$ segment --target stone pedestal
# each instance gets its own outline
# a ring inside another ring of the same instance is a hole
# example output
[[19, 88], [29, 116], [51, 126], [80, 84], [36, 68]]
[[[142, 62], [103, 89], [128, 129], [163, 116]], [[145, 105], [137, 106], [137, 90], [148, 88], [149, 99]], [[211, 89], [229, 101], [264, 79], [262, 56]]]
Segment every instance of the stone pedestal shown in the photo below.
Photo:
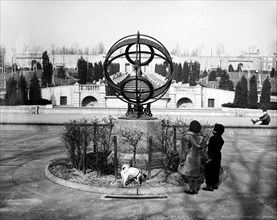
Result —
[[117, 119], [114, 124], [113, 131], [113, 135], [117, 136], [118, 155], [119, 167], [126, 163], [135, 166], [132, 163], [134, 155], [133, 150], [134, 147], [130, 144], [130, 142], [126, 136], [126, 134], [131, 136], [130, 140], [131, 139], [136, 139], [136, 133], [142, 132], [142, 136], [137, 145], [136, 152], [136, 162], [135, 167], [142, 169], [147, 169], [149, 153], [149, 138], [152, 137], [152, 145], [151, 164], [152, 169], [162, 166], [162, 154], [163, 150], [162, 145], [162, 125], [161, 120], [156, 119], [150, 120], [142, 120], [136, 119], [132, 120], [128, 119]]

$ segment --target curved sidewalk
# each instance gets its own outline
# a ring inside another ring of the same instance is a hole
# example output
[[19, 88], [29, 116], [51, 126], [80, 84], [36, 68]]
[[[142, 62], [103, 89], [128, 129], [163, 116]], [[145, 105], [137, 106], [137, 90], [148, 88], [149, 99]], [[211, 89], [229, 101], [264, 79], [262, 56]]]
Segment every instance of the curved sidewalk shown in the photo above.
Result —
[[277, 215], [276, 204], [276, 172], [277, 168], [276, 161], [277, 157], [276, 142], [276, 136], [268, 136], [237, 134], [224, 134], [225, 143], [222, 152], [223, 157], [222, 164], [228, 171], [229, 176], [222, 184], [219, 189], [212, 192], [205, 191], [201, 189], [197, 195], [190, 195], [183, 193], [166, 193], [167, 198], [155, 199], [103, 199], [103, 194], [78, 190], [54, 183], [45, 176], [45, 167], [56, 158], [62, 158], [66, 156], [63, 144], [60, 139], [59, 133], [55, 131], [12, 130], [10, 131], [1, 131], [0, 155], [0, 220], [51, 219], [75, 219], [97, 220], [122, 219], [183, 219], [187, 220], [194, 219], [276, 219]]

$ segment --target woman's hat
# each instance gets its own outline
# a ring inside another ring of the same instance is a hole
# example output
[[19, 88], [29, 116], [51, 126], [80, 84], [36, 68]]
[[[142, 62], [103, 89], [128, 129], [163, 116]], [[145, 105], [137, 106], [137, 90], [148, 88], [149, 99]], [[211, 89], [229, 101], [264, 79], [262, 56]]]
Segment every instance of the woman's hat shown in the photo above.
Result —
[[195, 132], [196, 133], [200, 132], [202, 127], [201, 126], [201, 125], [198, 121], [194, 120], [190, 123], [189, 127], [189, 131]]
[[215, 130], [217, 134], [221, 136], [224, 132], [225, 129], [223, 125], [221, 124], [215, 124], [214, 128], [214, 132]]

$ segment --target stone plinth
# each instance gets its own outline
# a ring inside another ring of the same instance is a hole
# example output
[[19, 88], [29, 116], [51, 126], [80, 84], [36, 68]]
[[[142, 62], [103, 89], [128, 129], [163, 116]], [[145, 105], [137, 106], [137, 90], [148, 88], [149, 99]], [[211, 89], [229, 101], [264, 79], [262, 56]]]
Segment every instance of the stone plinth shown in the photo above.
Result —
[[130, 140], [131, 139], [136, 139], [136, 133], [142, 132], [142, 136], [137, 145], [136, 152], [136, 167], [143, 169], [147, 168], [148, 161], [149, 147], [149, 138], [152, 137], [152, 169], [159, 167], [161, 167], [162, 163], [162, 125], [161, 120], [156, 119], [150, 120], [141, 120], [137, 119], [133, 120], [125, 119], [117, 119], [114, 124], [113, 135], [117, 136], [118, 158], [119, 163], [117, 164], [120, 166], [125, 163], [130, 164], [133, 159], [133, 147], [128, 140], [126, 134], [131, 136]]

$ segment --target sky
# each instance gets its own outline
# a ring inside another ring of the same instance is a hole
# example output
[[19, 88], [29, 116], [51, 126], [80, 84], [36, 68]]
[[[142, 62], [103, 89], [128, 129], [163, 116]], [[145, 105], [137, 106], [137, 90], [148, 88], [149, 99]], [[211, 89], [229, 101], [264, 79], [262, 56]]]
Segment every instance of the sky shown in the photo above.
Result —
[[260, 0], [252, 1], [248, 0], [218, 1], [192, 1], [184, 0], [174, 1], [170, 0], [158, 1], [129, 0], [113, 1], [104, 0], [100, 1], [93, 0], [81, 1], [48, 1], [44, 0], [32, 1], [25, 1], [1, 0], [1, 44], [9, 52], [13, 47], [17, 53], [23, 52], [24, 45], [28, 45], [30, 49], [37, 46], [49, 51], [52, 45], [59, 47], [66, 46], [68, 48], [77, 43], [80, 48], [88, 47], [92, 48], [100, 42], [104, 44], [106, 51], [118, 40], [127, 35], [139, 33], [155, 37], [170, 51], [177, 48], [181, 51], [191, 51], [196, 48], [202, 48], [201, 55], [211, 55], [218, 45], [223, 45], [225, 55], [239, 55], [244, 51], [248, 52], [259, 49], [261, 53], [266, 55], [276, 53], [276, 30], [277, 26], [276, 9], [276, 0]]

